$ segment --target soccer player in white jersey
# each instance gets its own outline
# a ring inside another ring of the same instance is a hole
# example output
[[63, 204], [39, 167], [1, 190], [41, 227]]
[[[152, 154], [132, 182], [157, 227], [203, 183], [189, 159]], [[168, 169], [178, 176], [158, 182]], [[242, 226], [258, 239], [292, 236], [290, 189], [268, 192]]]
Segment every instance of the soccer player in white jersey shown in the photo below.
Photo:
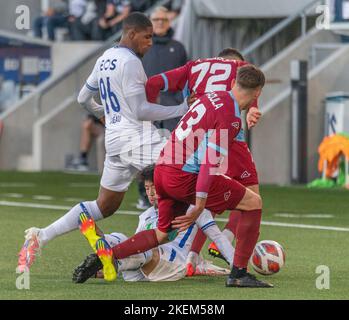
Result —
[[[188, 109], [186, 101], [179, 106], [167, 107], [147, 102], [145, 88], [146, 76], [140, 59], [152, 45], [152, 23], [144, 14], [136, 12], [128, 16], [123, 23], [123, 34], [119, 45], [105, 51], [102, 56], [98, 58], [93, 70], [79, 94], [78, 102], [99, 118], [105, 117], [105, 135], [106, 157], [97, 201], [85, 201], [75, 206], [61, 218], [45, 228], [31, 228], [25, 231], [25, 242], [19, 254], [18, 267], [20, 271], [30, 268], [40, 248], [56, 237], [78, 228], [79, 213], [86, 211], [97, 221], [113, 214], [119, 207], [127, 190], [135, 175], [146, 166], [155, 162], [165, 142], [165, 138], [161, 137], [150, 121], [163, 120], [173, 118], [184, 115]], [[99, 91], [102, 105], [97, 104], [93, 98]]]
[[[216, 224], [209, 210], [204, 210], [203, 214], [199, 216], [195, 224], [192, 224], [186, 231], [179, 233], [177, 237], [171, 242], [161, 245], [157, 248], [116, 261], [116, 267], [126, 281], [175, 281], [186, 277], [186, 262], [192, 243], [199, 228], [212, 240], [217, 244], [226, 260], [232, 262], [234, 254], [234, 249], [229, 241], [222, 233]], [[155, 187], [153, 180], [154, 174], [154, 164], [143, 169], [140, 176], [144, 182], [146, 191], [149, 201], [153, 206], [140, 215], [138, 227], [135, 233], [145, 230], [156, 228], [158, 223], [157, 199]], [[103, 266], [96, 254], [91, 254], [74, 270], [73, 277], [73, 281], [77, 283], [85, 282], [90, 277], [95, 275]], [[228, 269], [220, 268], [204, 260], [198, 266], [200, 274], [213, 275], [224, 275], [229, 273]], [[114, 246], [128, 239], [124, 234], [120, 233], [103, 234], [103, 236], [110, 246]], [[81, 223], [80, 228], [83, 233], [84, 223], [89, 224], [88, 220], [91, 220], [87, 213], [81, 213]]]

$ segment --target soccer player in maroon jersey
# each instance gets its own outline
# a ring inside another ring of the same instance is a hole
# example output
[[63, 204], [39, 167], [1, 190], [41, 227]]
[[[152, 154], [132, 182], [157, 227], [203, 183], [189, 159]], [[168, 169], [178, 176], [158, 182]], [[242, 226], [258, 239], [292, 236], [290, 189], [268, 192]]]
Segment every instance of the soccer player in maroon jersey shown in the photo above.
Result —
[[[172, 240], [179, 231], [185, 230], [193, 224], [204, 208], [219, 213], [236, 208], [243, 211], [237, 229], [237, 244], [231, 273], [227, 279], [226, 286], [241, 287], [271, 287], [271, 285], [258, 280], [252, 275], [247, 272], [247, 264], [258, 239], [261, 216], [262, 201], [259, 195], [248, 189], [235, 180], [224, 175], [223, 158], [228, 156], [228, 150], [232, 145], [241, 128], [240, 112], [248, 107], [260, 94], [265, 82], [264, 74], [257, 68], [251, 65], [240, 67], [236, 80], [231, 91], [214, 92], [203, 95], [195, 102], [174, 131], [161, 153], [155, 171], [155, 185], [158, 195], [159, 217], [157, 229], [141, 231], [126, 241], [110, 249], [107, 242], [102, 239], [97, 240], [97, 244], [103, 243], [103, 249], [104, 258], [108, 253], [111, 259], [102, 259], [106, 273], [114, 268], [112, 254], [117, 260], [145, 251]], [[195, 206], [186, 212], [191, 203]]]
[[[206, 59], [200, 59], [193, 61], [189, 61], [186, 65], [149, 78], [146, 84], [146, 89], [147, 97], [150, 102], [155, 102], [161, 90], [162, 91], [170, 91], [185, 90], [186, 87], [189, 92], [199, 96], [211, 91], [226, 91], [230, 90], [232, 80], [236, 78], [238, 68], [247, 64], [242, 55], [239, 51], [233, 48], [228, 48], [220, 52], [218, 57]], [[228, 157], [229, 161], [227, 175], [233, 178], [259, 195], [259, 185], [257, 171], [251, 154], [245, 139], [243, 130], [241, 130], [235, 140], [234, 145], [228, 150], [233, 156]], [[187, 275], [192, 276], [195, 271], [195, 263], [206, 239], [204, 233], [199, 231], [193, 243], [191, 254], [189, 256], [187, 268]], [[229, 216], [229, 220], [224, 229], [223, 232], [232, 243], [234, 239], [241, 212], [237, 210], [233, 210]], [[258, 108], [256, 99], [249, 107], [247, 118], [248, 128], [253, 127], [258, 121], [261, 115]], [[209, 244], [209, 253], [214, 256], [222, 257], [219, 252], [214, 243]]]

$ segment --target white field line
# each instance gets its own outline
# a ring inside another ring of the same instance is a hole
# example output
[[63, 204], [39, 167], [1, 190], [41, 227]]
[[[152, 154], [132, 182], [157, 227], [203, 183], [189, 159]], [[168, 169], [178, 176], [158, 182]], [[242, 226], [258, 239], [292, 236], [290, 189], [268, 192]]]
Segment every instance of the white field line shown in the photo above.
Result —
[[72, 202], [76, 203], [84, 201], [83, 199], [73, 198], [65, 198], [62, 200], [68, 202]]
[[7, 193], [3, 194], [0, 194], [1, 196], [13, 198], [23, 198], [24, 196], [23, 194], [13, 193]]
[[[334, 231], [349, 232], [349, 228], [338, 227], [328, 226], [310, 225], [302, 224], [296, 224], [284, 223], [268, 221], [262, 221], [261, 225], [272, 226], [284, 227], [295, 228], [308, 229], [323, 230]], [[67, 206], [53, 205], [47, 205], [45, 204], [18, 202], [0, 201], [0, 206], [24, 207], [31, 208], [45, 209], [56, 210], [63, 210], [68, 211], [71, 207]], [[120, 210], [116, 214], [135, 215], [137, 216], [142, 212], [138, 211], [134, 211]], [[216, 221], [225, 222], [229, 220], [225, 218], [216, 218]]]
[[19, 182], [17, 183], [0, 183], [0, 187], [34, 187], [37, 185], [34, 183], [23, 183]]
[[98, 188], [99, 186], [99, 184], [97, 183], [70, 183], [69, 185], [70, 187], [79, 188]]
[[273, 215], [277, 217], [288, 218], [312, 218], [327, 219], [332, 218], [335, 216], [331, 214], [302, 214], [284, 213], [276, 213]]
[[[20, 202], [0, 201], [0, 206], [20, 207], [33, 208], [43, 209], [56, 210], [62, 210], [67, 211], [71, 209], [71, 206], [52, 205], [35, 203]], [[118, 210], [117, 213], [120, 214], [131, 215], [135, 215], [139, 216], [141, 212], [139, 211]]]
[[55, 198], [51, 196], [41, 195], [35, 195], [34, 194], [33, 199], [38, 200], [52, 200]]

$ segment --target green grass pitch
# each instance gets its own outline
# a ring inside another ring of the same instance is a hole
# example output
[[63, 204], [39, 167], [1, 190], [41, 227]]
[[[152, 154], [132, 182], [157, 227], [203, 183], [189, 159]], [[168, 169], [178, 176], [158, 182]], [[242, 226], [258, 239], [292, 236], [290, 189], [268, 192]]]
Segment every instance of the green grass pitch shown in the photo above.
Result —
[[[15, 285], [17, 276], [16, 272], [17, 254], [23, 242], [23, 231], [30, 226], [44, 227], [65, 213], [64, 207], [71, 207], [80, 200], [95, 200], [98, 191], [99, 177], [95, 175], [80, 175], [60, 173], [38, 173], [0, 172], [0, 242], [2, 246], [0, 257], [0, 299], [180, 299], [324, 299], [349, 299], [349, 293], [349, 200], [349, 192], [341, 189], [329, 190], [310, 190], [303, 187], [281, 187], [265, 186], [261, 188], [264, 203], [263, 222], [260, 238], [274, 240], [282, 244], [286, 253], [286, 265], [278, 274], [268, 277], [258, 276], [276, 285], [274, 289], [244, 289], [226, 288], [224, 285], [225, 277], [201, 277], [187, 278], [174, 283], [127, 283], [120, 279], [110, 284], [98, 279], [92, 279], [80, 286], [71, 282], [72, 271], [90, 251], [86, 240], [76, 231], [58, 238], [49, 243], [31, 269], [29, 290], [18, 290]], [[135, 215], [117, 214], [99, 223], [100, 227], [106, 232], [117, 231], [130, 235], [134, 232], [139, 218]], [[316, 268], [320, 265], [327, 265], [330, 271], [330, 289], [316, 289]], [[134, 211], [137, 194], [134, 184], [128, 192], [121, 209]], [[20, 203], [31, 203], [62, 206], [63, 209], [50, 209], [22, 207]], [[323, 226], [325, 229], [301, 228], [302, 225]], [[326, 227], [341, 227], [341, 231], [330, 230]], [[271, 225], [267, 223], [275, 222], [283, 224]], [[214, 263], [223, 265], [218, 260]], [[218, 223], [223, 227], [223, 222]], [[206, 249], [204, 253], [207, 258]]]

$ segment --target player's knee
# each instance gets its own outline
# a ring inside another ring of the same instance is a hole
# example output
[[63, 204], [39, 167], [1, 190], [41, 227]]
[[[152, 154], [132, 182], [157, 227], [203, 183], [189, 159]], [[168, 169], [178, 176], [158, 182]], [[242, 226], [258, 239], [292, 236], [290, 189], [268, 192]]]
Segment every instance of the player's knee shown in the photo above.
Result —
[[253, 202], [253, 208], [250, 210], [258, 210], [262, 209], [262, 199], [260, 195], [256, 194], [255, 194], [253, 198], [252, 204]]
[[249, 211], [254, 210], [258, 210], [262, 209], [262, 200], [259, 194], [254, 193], [252, 194], [251, 194], [245, 204], [246, 204], [246, 207], [243, 209]]
[[116, 203], [112, 202], [105, 201], [98, 199], [97, 202], [99, 208], [104, 218], [108, 217], [114, 214], [116, 210], [117, 210], [119, 206]]

